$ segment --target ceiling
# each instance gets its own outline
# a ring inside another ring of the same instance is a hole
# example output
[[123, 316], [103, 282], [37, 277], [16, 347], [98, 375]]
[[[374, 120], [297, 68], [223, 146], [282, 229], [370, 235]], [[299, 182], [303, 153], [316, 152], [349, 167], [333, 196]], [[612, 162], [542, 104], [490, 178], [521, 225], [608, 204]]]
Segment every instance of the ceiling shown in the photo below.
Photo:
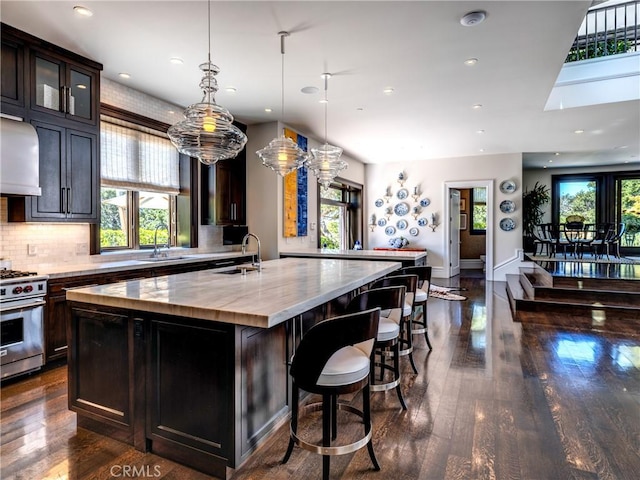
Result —
[[[238, 120], [249, 125], [282, 119], [280, 30], [291, 33], [285, 42], [285, 123], [320, 140], [324, 138], [324, 106], [318, 102], [323, 96], [322, 72], [329, 72], [328, 142], [343, 147], [346, 153], [366, 163], [429, 161], [454, 157], [524, 152], [524, 166], [588, 166], [639, 162], [640, 101], [631, 101], [544, 112], [544, 107], [569, 48], [591, 2], [574, 0], [562, 2], [550, 1], [441, 1], [359, 1], [211, 2], [212, 61], [220, 67], [217, 103], [229, 109]], [[103, 76], [182, 107], [201, 100], [199, 64], [207, 59], [207, 3], [203, 1], [1, 1], [1, 21], [104, 64]], [[460, 17], [474, 10], [486, 10], [486, 21], [471, 27], [461, 26]], [[81, 2], [95, 13], [90, 17], [79, 17], [72, 9]], [[301, 93], [303, 87], [318, 87], [316, 94]], [[465, 66], [465, 59], [478, 58], [476, 66]], [[183, 58], [183, 65], [170, 64], [171, 57]], [[121, 71], [131, 74], [129, 79], [118, 78]], [[393, 94], [382, 93], [385, 88], [393, 88]], [[234, 86], [235, 94], [224, 90]]]

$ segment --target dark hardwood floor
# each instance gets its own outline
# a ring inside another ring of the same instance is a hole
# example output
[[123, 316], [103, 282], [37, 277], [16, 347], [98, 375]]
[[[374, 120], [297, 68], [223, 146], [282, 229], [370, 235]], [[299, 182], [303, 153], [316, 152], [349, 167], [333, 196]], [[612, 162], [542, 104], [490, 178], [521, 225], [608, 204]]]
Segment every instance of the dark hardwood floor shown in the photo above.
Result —
[[[544, 326], [546, 313], [529, 313], [540, 316], [541, 323], [513, 323], [503, 283], [489, 283], [487, 292], [482, 274], [468, 271], [450, 283], [466, 288], [467, 301], [428, 300], [430, 336], [434, 349], [429, 353], [423, 338], [418, 339], [414, 355], [420, 374], [414, 375], [408, 362], [402, 359], [404, 396], [409, 410], [401, 411], [395, 392], [373, 394], [374, 445], [382, 470], [373, 472], [366, 449], [331, 460], [332, 479], [516, 479], [535, 480], [558, 479], [636, 479], [640, 470], [640, 332], [620, 334]], [[203, 479], [211, 477], [156, 456], [139, 452], [124, 444], [76, 427], [75, 414], [67, 410], [66, 368], [60, 367], [1, 386], [1, 478], [26, 480], [99, 479], [128, 478]], [[288, 442], [288, 425], [284, 425], [240, 469], [228, 473], [235, 480], [321, 479], [321, 457], [296, 448], [286, 466], [279, 464]], [[345, 420], [344, 434], [361, 432]], [[437, 279], [433, 283], [448, 285], [450, 281]], [[359, 394], [352, 401], [360, 406]]]

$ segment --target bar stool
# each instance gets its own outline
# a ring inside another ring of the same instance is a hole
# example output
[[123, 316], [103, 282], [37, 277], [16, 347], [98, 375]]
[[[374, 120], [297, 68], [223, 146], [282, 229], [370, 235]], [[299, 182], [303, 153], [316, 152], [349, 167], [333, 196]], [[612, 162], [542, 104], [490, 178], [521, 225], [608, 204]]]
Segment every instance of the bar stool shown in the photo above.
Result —
[[[309, 451], [323, 456], [323, 480], [328, 480], [330, 471], [330, 456], [348, 454], [366, 446], [375, 470], [380, 470], [371, 442], [372, 436], [369, 377], [371, 366], [371, 356], [378, 329], [380, 309], [376, 308], [323, 321], [310, 328], [301, 341], [292, 360], [290, 371], [292, 379], [292, 413], [290, 427], [290, 438], [287, 450], [281, 463], [287, 463], [295, 445]], [[303, 440], [297, 433], [299, 417], [299, 389], [322, 396], [322, 401], [304, 406], [305, 412], [322, 411], [322, 446]], [[331, 442], [337, 438], [337, 410], [342, 410], [361, 417], [364, 424], [364, 436], [358, 440], [346, 445], [332, 447]], [[363, 406], [361, 410], [346, 404], [338, 403], [337, 395], [357, 392], [363, 391]]]
[[[400, 386], [399, 347], [400, 322], [405, 302], [406, 287], [402, 286], [371, 289], [363, 292], [352, 299], [347, 308], [347, 312], [356, 312], [378, 307], [386, 312], [385, 317], [381, 315], [374, 347], [374, 352], [370, 377], [370, 388], [372, 392], [387, 391], [395, 388], [399, 400], [403, 410], [407, 409]], [[380, 382], [383, 381], [385, 371], [392, 371], [394, 380], [384, 383], [375, 383], [375, 371], [376, 367], [380, 369]], [[393, 357], [393, 365], [388, 365], [385, 359], [389, 356]], [[376, 356], [381, 358], [377, 361]]]
[[[413, 347], [411, 329], [412, 331], [412, 316], [414, 299], [417, 287], [418, 279], [418, 275], [408, 275], [403, 274], [399, 275], [388, 276], [378, 280], [371, 285], [371, 288], [377, 288], [395, 286], [403, 286], [406, 288], [405, 297], [405, 302], [400, 323], [399, 348], [399, 356], [409, 356], [410, 363], [415, 374], [419, 373], [413, 358]], [[382, 312], [381, 315], [385, 316], [387, 312]]]
[[[400, 269], [401, 274], [414, 274], [418, 276], [418, 283], [413, 303], [412, 334], [414, 335], [423, 333], [428, 347], [431, 352], [432, 346], [428, 335], [427, 312], [427, 302], [429, 297], [429, 293], [432, 271], [432, 266], [411, 266]], [[418, 308], [422, 311], [418, 315]]]

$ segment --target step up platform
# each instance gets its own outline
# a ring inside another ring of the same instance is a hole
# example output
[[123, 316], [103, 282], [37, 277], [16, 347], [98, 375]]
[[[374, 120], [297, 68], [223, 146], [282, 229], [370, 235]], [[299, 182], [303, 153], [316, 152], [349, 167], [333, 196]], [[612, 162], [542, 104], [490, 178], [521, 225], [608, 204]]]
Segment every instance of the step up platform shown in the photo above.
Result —
[[569, 261], [567, 262], [546, 262], [542, 265], [534, 262], [520, 269], [520, 274], [507, 275], [507, 292], [514, 320], [524, 323], [532, 323], [564, 327], [640, 334], [640, 264], [610, 264]]

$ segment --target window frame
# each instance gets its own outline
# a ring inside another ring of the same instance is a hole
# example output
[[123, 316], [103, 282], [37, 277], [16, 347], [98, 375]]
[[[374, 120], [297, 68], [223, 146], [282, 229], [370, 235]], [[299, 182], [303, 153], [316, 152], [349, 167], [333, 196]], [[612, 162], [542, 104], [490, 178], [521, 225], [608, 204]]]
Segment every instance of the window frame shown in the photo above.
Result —
[[329, 188], [335, 188], [342, 191], [342, 200], [338, 201], [331, 199], [326, 199], [322, 197], [322, 187], [318, 184], [317, 193], [317, 220], [318, 224], [317, 233], [317, 248], [322, 248], [321, 241], [321, 229], [319, 226], [322, 218], [322, 214], [321, 210], [322, 204], [343, 206], [346, 208], [345, 223], [346, 249], [350, 249], [350, 246], [358, 239], [363, 245], [363, 201], [364, 189], [362, 185], [340, 177], [336, 177]]
[[[174, 226], [171, 236], [175, 247], [198, 248], [198, 203], [199, 195], [198, 174], [199, 168], [197, 159], [180, 154], [179, 159], [180, 194], [171, 196], [169, 220]], [[100, 114], [166, 133], [171, 125], [154, 119], [107, 104], [100, 103]], [[148, 249], [148, 246], [139, 247], [139, 239], [136, 232], [135, 238], [129, 237], [129, 247], [101, 247], [100, 236], [101, 223], [99, 214], [98, 222], [90, 225], [90, 254], [95, 255], [103, 252], [122, 251], [122, 252]], [[129, 217], [130, 224], [134, 214], [136, 223], [140, 204], [136, 200], [130, 202]], [[188, 231], [177, 231], [181, 228], [178, 221], [178, 213], [189, 216]]]
[[[487, 230], [486, 219], [488, 215], [488, 207], [486, 199], [487, 193], [487, 187], [475, 187], [470, 189], [469, 190], [469, 211], [468, 230], [470, 235], [487, 235]], [[476, 203], [481, 204], [480, 202], [474, 202], [474, 190], [481, 188], [485, 190], [485, 202], [483, 203], [485, 207], [485, 229], [474, 229], [474, 207]]]

